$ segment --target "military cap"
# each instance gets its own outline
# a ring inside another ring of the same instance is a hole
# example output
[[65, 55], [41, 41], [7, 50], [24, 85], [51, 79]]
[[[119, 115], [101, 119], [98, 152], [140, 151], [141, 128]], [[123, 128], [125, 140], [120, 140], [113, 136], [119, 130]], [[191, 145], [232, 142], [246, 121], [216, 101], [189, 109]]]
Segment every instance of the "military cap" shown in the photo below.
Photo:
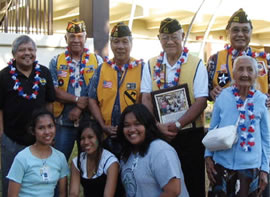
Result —
[[178, 20], [170, 18], [165, 18], [167, 19], [162, 20], [160, 24], [159, 33], [166, 33], [170, 34], [175, 32], [181, 29], [182, 29], [182, 28]]
[[69, 21], [67, 26], [66, 31], [70, 33], [79, 33], [84, 32], [86, 31], [86, 27], [84, 21], [81, 20], [80, 22], [78, 19], [74, 19], [71, 21]]
[[132, 35], [130, 30], [129, 27], [122, 22], [118, 23], [113, 27], [113, 28], [111, 32], [111, 37], [119, 37], [130, 36]]
[[229, 29], [231, 25], [232, 22], [241, 23], [250, 23], [252, 29], [253, 27], [252, 28], [252, 24], [251, 20], [248, 17], [244, 10], [241, 8], [233, 14], [230, 18], [226, 27], [226, 29]]

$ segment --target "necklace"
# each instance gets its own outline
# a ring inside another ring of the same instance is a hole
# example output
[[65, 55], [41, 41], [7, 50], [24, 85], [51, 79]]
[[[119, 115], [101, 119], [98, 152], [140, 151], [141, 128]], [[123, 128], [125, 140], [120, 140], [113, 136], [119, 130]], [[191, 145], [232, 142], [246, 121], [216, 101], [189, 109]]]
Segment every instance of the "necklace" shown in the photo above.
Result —
[[249, 151], [250, 152], [255, 144], [255, 137], [254, 139], [253, 134], [255, 131], [255, 116], [253, 112], [254, 112], [254, 105], [252, 101], [253, 96], [255, 92], [255, 89], [251, 87], [246, 98], [247, 99], [247, 113], [249, 120], [249, 125], [247, 129], [245, 122], [246, 118], [246, 111], [244, 107], [244, 103], [240, 96], [239, 91], [239, 90], [236, 85], [234, 85], [232, 91], [233, 95], [235, 96], [237, 108], [240, 114], [239, 126], [241, 130], [241, 136], [240, 141], [241, 139], [240, 145], [245, 152]]
[[125, 64], [122, 66], [120, 66], [116, 65], [115, 61], [113, 60], [109, 60], [109, 58], [107, 57], [105, 57], [104, 60], [106, 63], [110, 65], [113, 69], [117, 71], [121, 71], [123, 72], [128, 69], [132, 69], [140, 64], [144, 63], [143, 62], [143, 60], [142, 59], [138, 60], [135, 60], [129, 63]]
[[90, 53], [90, 51], [86, 48], [83, 49], [83, 53], [82, 60], [80, 62], [80, 74], [77, 76], [75, 76], [75, 67], [72, 63], [72, 57], [71, 59], [70, 54], [68, 48], [67, 48], [65, 52], [65, 58], [69, 67], [70, 77], [70, 81], [72, 85], [72, 87], [74, 87], [78, 88], [78, 87], [83, 85], [84, 77], [84, 70], [88, 61], [89, 61]]
[[[180, 76], [181, 70], [181, 68], [182, 64], [186, 62], [188, 57], [188, 50], [185, 46], [184, 48], [179, 59], [177, 61], [175, 76], [173, 82], [172, 80], [172, 85], [175, 86], [178, 84]], [[156, 80], [155, 80], [159, 89], [161, 89], [160, 88], [162, 84], [160, 79], [161, 73], [161, 67], [164, 57], [164, 52], [161, 52], [159, 56], [157, 57], [157, 61], [155, 66], [154, 68]], [[168, 83], [164, 83], [164, 88], [165, 88], [169, 87]], [[164, 78], [166, 77], [165, 75]]]
[[249, 46], [245, 51], [239, 51], [235, 49], [231, 46], [227, 45], [225, 45], [225, 49], [227, 50], [230, 55], [232, 55], [232, 59], [233, 61], [236, 57], [241, 56], [250, 56], [254, 58], [260, 57], [266, 59], [266, 60], [270, 60], [270, 55], [269, 53], [261, 52], [252, 52], [252, 50]]
[[30, 94], [29, 95], [25, 93], [21, 84], [21, 83], [18, 78], [17, 79], [18, 74], [16, 71], [16, 67], [13, 65], [15, 60], [13, 59], [11, 59], [8, 63], [8, 65], [10, 69], [11, 78], [13, 79], [15, 83], [13, 87], [14, 90], [17, 91], [18, 91], [18, 95], [29, 100], [34, 99], [36, 99], [39, 93], [40, 76], [39, 78], [39, 76], [41, 71], [40, 66], [36, 60], [34, 63], [35, 75], [32, 90], [33, 88], [33, 92]]

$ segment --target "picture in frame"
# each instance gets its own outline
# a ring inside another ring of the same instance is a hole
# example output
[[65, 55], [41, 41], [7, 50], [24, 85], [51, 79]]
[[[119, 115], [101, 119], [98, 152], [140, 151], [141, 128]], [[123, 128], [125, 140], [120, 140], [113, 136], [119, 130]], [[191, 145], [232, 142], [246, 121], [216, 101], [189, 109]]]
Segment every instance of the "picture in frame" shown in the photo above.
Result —
[[[159, 122], [163, 124], [171, 122], [174, 122], [180, 119], [186, 112], [189, 108], [191, 105], [188, 88], [187, 84], [182, 84], [177, 86], [159, 90], [151, 92], [152, 102], [153, 100], [154, 111], [156, 118]], [[191, 128], [193, 124], [189, 124], [183, 128]]]

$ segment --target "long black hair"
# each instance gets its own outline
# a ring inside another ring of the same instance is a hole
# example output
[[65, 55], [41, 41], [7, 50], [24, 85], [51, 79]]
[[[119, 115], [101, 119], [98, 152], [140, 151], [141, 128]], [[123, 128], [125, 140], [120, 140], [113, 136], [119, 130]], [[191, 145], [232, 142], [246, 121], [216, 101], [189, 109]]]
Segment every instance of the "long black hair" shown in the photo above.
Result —
[[132, 113], [134, 114], [138, 122], [142, 124], [145, 128], [145, 139], [143, 143], [139, 145], [139, 153], [142, 157], [143, 156], [147, 153], [150, 143], [154, 140], [159, 138], [163, 139], [162, 135], [160, 131], [156, 125], [156, 121], [154, 117], [149, 111], [143, 104], [136, 104], [126, 107], [125, 109], [122, 113], [120, 119], [120, 123], [118, 127], [118, 131], [117, 132], [119, 140], [122, 144], [123, 146], [121, 155], [123, 160], [126, 161], [130, 155], [134, 147], [126, 138], [123, 133], [124, 125], [125, 118], [127, 114]]
[[81, 164], [80, 160], [81, 156], [85, 156], [86, 157], [88, 155], [81, 155], [83, 154], [82, 149], [80, 145], [80, 142], [81, 136], [85, 129], [89, 128], [93, 131], [97, 138], [98, 142], [97, 152], [97, 156], [95, 161], [96, 165], [96, 169], [98, 168], [99, 162], [100, 161], [103, 148], [102, 142], [103, 140], [102, 133], [102, 129], [100, 125], [95, 121], [93, 120], [89, 120], [91, 121], [86, 121], [80, 122], [80, 125], [78, 129], [77, 142], [78, 157], [77, 158], [77, 166], [80, 172], [81, 177], [83, 173], [81, 168]]
[[30, 133], [35, 134], [35, 128], [38, 121], [40, 117], [47, 115], [48, 116], [51, 118], [55, 126], [55, 120], [53, 114], [45, 108], [41, 107], [43, 108], [38, 108], [33, 111], [31, 121], [29, 125], [29, 129]]

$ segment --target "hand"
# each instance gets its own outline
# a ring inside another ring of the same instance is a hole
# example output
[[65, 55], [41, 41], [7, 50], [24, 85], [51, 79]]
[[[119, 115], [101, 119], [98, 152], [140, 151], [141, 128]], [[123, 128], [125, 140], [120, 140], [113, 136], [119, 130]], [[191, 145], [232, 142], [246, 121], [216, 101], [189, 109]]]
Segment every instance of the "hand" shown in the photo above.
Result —
[[212, 159], [212, 157], [206, 157], [205, 159], [206, 169], [209, 181], [210, 181], [213, 185], [216, 181], [214, 177], [214, 175], [218, 174], [217, 173], [214, 167], [214, 163]]
[[157, 127], [159, 128], [161, 132], [165, 137], [168, 141], [169, 141], [173, 140], [176, 136], [178, 132], [174, 132], [170, 130], [169, 129], [169, 125], [171, 124], [175, 124], [173, 123], [169, 123], [165, 124], [157, 123]]
[[80, 97], [79, 96], [77, 103], [76, 102], [77, 106], [78, 107], [82, 110], [86, 108], [88, 105], [88, 97], [84, 96]]
[[80, 119], [80, 114], [81, 116], [82, 110], [80, 108], [76, 107], [75, 107], [70, 111], [68, 116], [71, 121], [75, 121]]
[[261, 195], [265, 188], [268, 182], [268, 174], [266, 172], [262, 171], [261, 170], [259, 177], [259, 191], [257, 196], [261, 196]]
[[214, 89], [210, 91], [210, 95], [213, 100], [216, 100], [216, 97], [220, 94], [223, 89], [223, 88], [218, 85], [214, 88]]
[[270, 94], [266, 94], [267, 98], [266, 102], [266, 106], [269, 110], [270, 108]]
[[115, 138], [117, 135], [117, 126], [107, 125], [103, 125], [105, 126], [102, 126], [103, 131], [109, 136], [113, 138]]

